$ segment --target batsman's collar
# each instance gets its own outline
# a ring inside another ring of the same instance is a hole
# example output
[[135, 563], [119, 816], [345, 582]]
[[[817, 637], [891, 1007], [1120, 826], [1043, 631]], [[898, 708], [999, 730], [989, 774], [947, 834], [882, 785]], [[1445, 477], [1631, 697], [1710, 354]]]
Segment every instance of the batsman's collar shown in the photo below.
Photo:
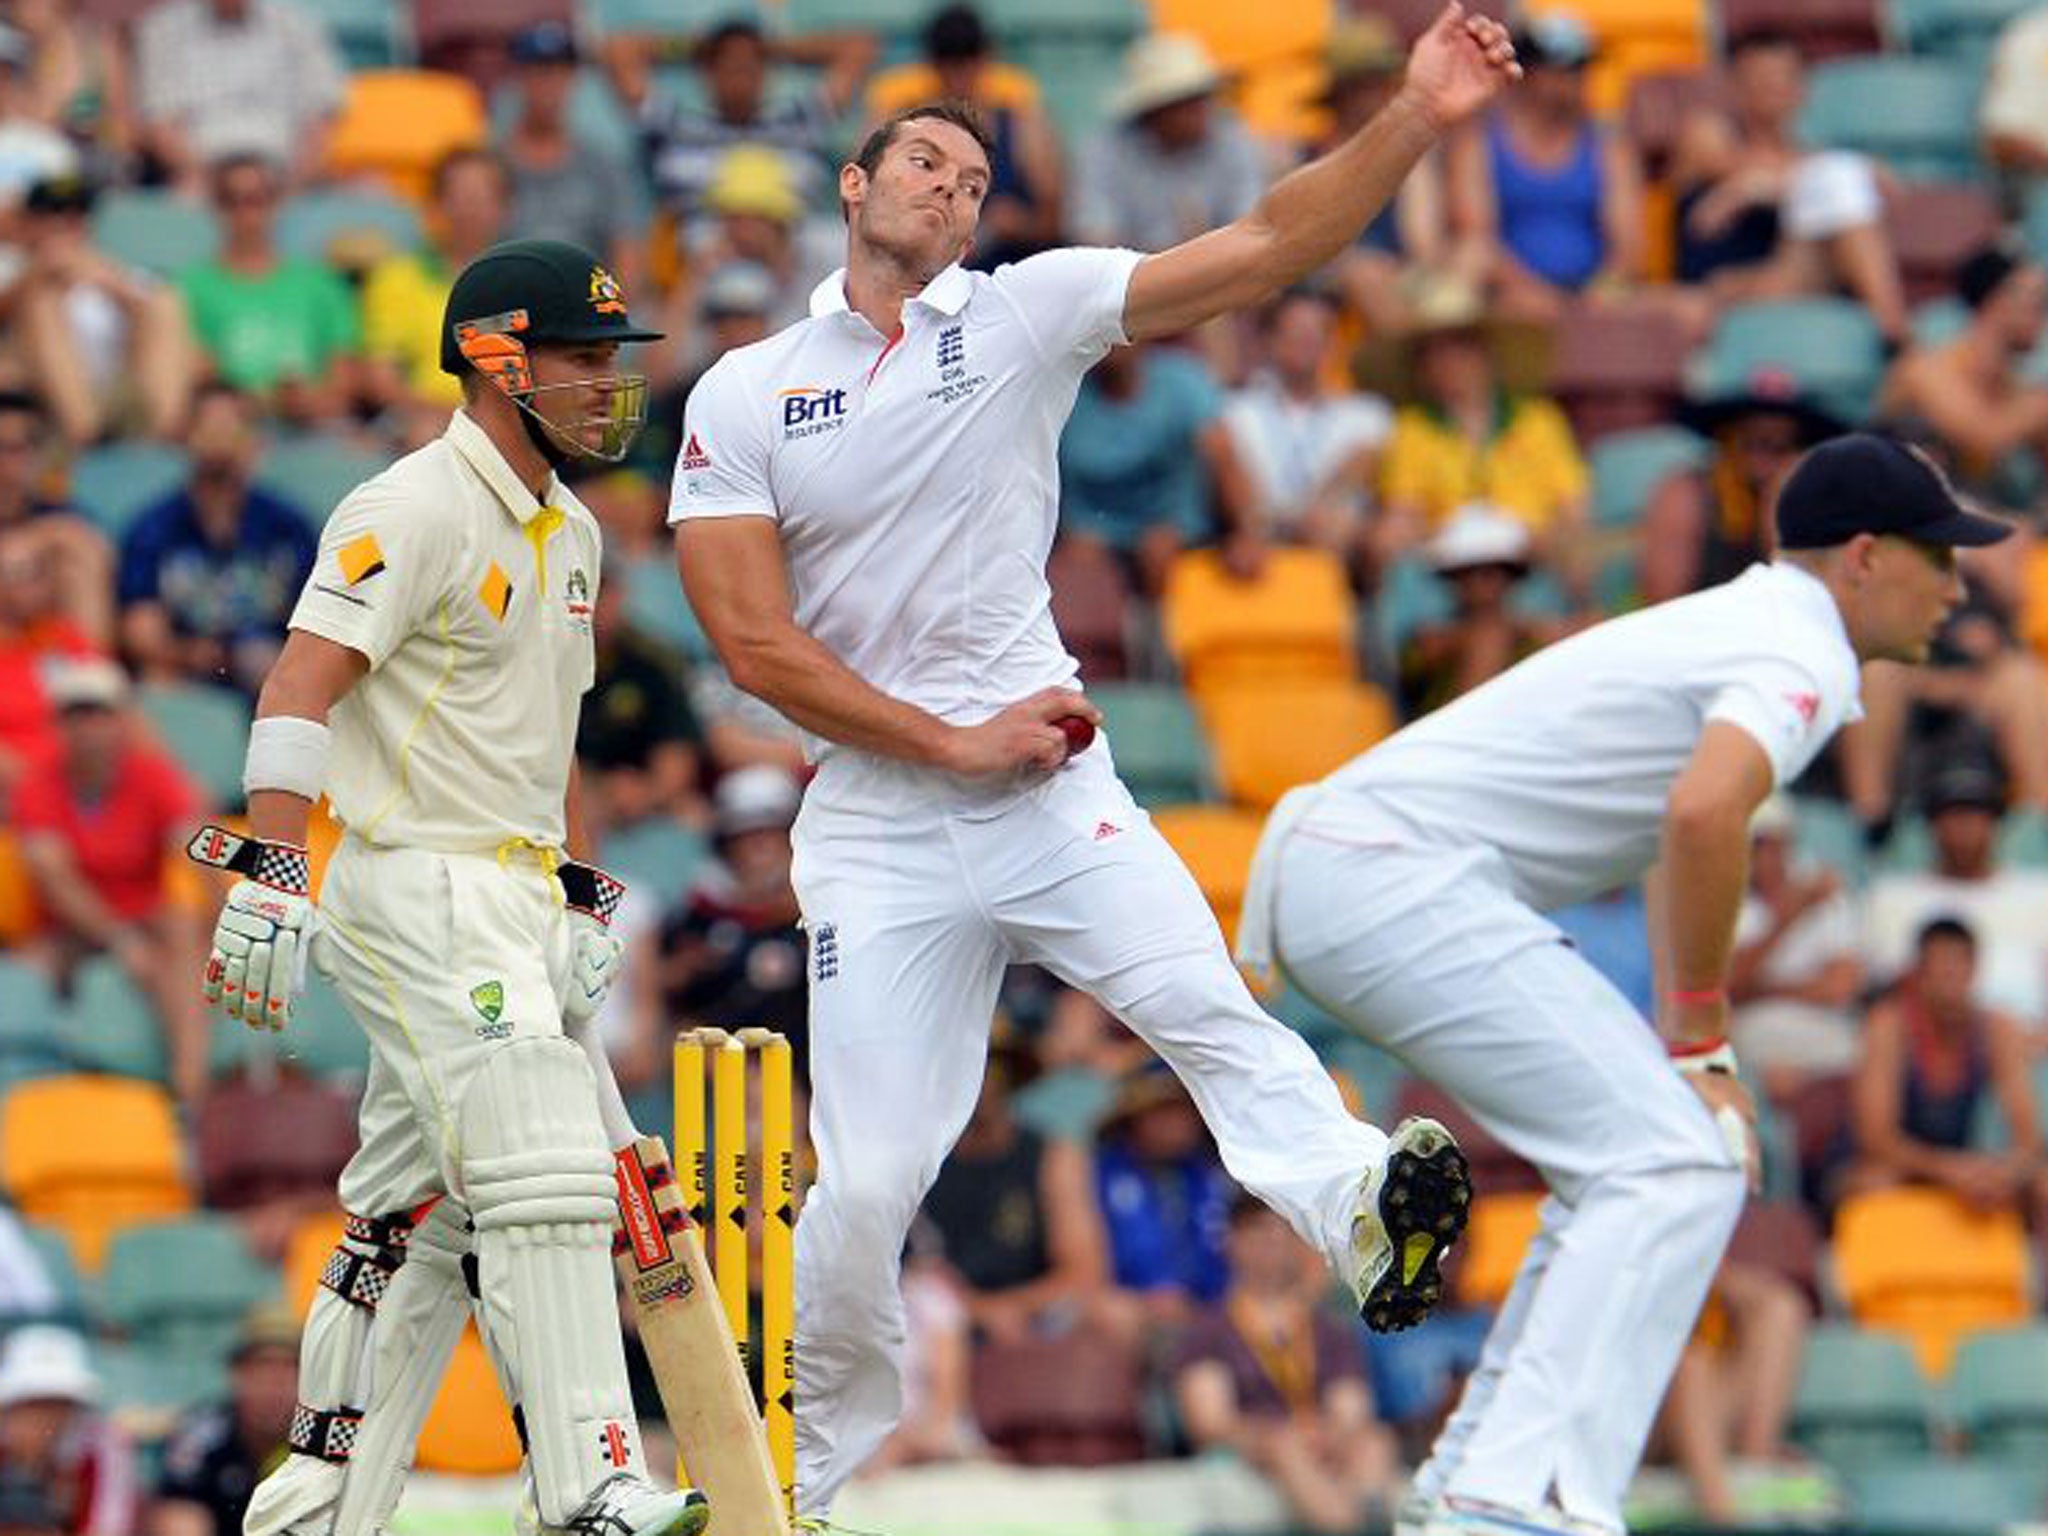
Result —
[[[957, 262], [941, 271], [909, 302], [919, 303], [947, 317], [958, 315], [972, 293], [972, 278]], [[809, 312], [813, 317], [851, 313], [845, 292], [846, 268], [836, 270], [816, 286], [810, 297]]]
[[445, 435], [454, 451], [478, 476], [522, 527], [530, 523], [547, 506], [559, 506], [564, 494], [559, 477], [551, 475], [544, 500], [537, 501], [533, 493], [520, 479], [479, 424], [459, 407], [453, 414]]

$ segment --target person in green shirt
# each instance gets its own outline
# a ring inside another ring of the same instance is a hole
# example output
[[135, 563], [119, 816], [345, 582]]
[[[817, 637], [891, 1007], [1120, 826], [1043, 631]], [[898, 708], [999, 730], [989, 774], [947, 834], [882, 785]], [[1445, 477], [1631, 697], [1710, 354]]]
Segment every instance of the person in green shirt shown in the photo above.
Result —
[[197, 341], [221, 380], [263, 400], [275, 414], [296, 425], [341, 418], [354, 394], [361, 333], [354, 298], [340, 276], [315, 261], [281, 255], [275, 239], [276, 216], [284, 185], [280, 169], [262, 156], [240, 153], [221, 158], [210, 169], [208, 185], [223, 235], [219, 257], [185, 270], [178, 279]]

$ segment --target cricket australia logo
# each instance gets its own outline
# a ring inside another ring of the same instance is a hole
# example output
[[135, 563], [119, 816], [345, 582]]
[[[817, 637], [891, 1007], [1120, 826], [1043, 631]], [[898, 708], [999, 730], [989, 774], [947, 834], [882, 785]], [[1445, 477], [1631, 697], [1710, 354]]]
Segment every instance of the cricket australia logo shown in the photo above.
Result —
[[826, 922], [813, 925], [810, 930], [812, 953], [812, 980], [820, 983], [833, 979], [839, 973], [839, 951], [835, 924]]
[[780, 391], [779, 395], [784, 441], [807, 437], [837, 430], [845, 424], [847, 391], [841, 388], [827, 390], [812, 385]]
[[950, 405], [972, 396], [988, 381], [986, 375], [970, 375], [965, 355], [964, 326], [956, 324], [942, 329], [938, 335], [935, 353], [940, 382], [937, 388], [927, 392], [927, 399], [941, 405]]
[[475, 1030], [480, 1038], [491, 1040], [508, 1038], [512, 1030], [511, 1023], [502, 1019], [505, 998], [502, 980], [493, 979], [478, 984], [470, 989], [468, 996], [471, 1005], [484, 1022]]

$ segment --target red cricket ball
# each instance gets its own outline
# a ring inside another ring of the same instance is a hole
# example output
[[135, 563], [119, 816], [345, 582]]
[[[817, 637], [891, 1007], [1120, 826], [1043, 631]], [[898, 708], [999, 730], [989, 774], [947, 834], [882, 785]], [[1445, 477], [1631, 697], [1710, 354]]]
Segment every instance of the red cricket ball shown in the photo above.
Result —
[[1061, 717], [1053, 722], [1066, 737], [1068, 757], [1073, 757], [1085, 751], [1094, 741], [1096, 734], [1096, 726], [1084, 716], [1074, 714]]

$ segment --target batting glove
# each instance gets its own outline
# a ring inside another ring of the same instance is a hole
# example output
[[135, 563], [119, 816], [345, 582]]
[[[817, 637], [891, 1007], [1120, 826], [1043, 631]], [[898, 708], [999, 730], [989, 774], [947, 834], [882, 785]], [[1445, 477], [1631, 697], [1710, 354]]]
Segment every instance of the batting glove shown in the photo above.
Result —
[[203, 983], [205, 1000], [253, 1028], [280, 1031], [290, 1020], [293, 1004], [304, 989], [306, 966], [317, 916], [309, 891], [310, 860], [304, 847], [239, 837], [218, 827], [206, 826], [191, 841], [186, 852], [195, 862], [244, 875], [231, 889], [217, 921]]
[[557, 873], [563, 889], [571, 933], [573, 969], [564, 1008], [565, 1023], [573, 1027], [585, 1025], [599, 1012], [622, 964], [624, 946], [609, 928], [627, 889], [623, 883], [596, 866], [572, 861], [561, 865]]

